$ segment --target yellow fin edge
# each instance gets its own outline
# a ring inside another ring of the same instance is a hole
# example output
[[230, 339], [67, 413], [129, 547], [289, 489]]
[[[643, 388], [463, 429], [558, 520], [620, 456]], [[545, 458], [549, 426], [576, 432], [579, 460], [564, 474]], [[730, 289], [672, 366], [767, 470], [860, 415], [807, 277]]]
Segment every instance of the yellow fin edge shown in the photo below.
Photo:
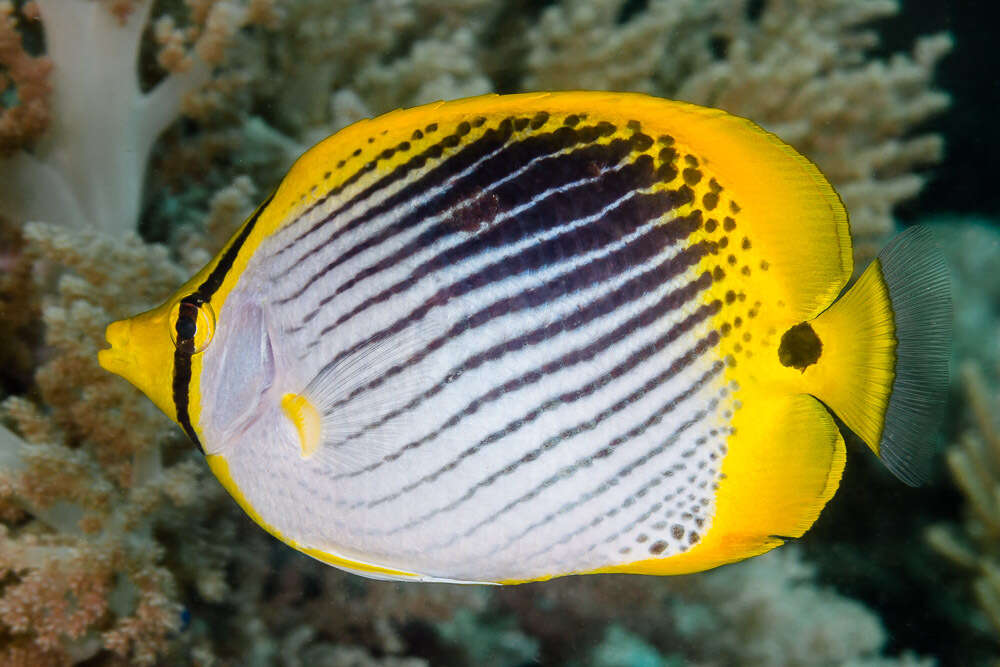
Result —
[[273, 536], [297, 550], [313, 558], [331, 565], [356, 571], [389, 576], [419, 579], [419, 574], [387, 568], [346, 558], [325, 552], [315, 548], [304, 546], [289, 538], [262, 519], [239, 489], [231, 475], [227, 461], [220, 455], [207, 455], [206, 460], [210, 469], [226, 490], [250, 518]]
[[306, 459], [311, 458], [318, 448], [321, 441], [322, 431], [322, 421], [318, 411], [309, 399], [299, 394], [287, 393], [282, 397], [281, 404], [282, 408], [289, 420], [294, 424], [298, 434], [301, 448], [301, 458]]

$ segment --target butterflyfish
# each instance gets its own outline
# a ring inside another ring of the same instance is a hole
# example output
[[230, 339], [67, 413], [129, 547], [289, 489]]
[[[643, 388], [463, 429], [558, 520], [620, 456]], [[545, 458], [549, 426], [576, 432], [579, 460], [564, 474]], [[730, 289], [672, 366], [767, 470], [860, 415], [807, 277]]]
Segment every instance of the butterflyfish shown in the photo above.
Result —
[[760, 554], [806, 532], [838, 487], [845, 461], [844, 427], [861, 438], [899, 479], [913, 486], [925, 478], [946, 381], [951, 315], [947, 270], [927, 228], [914, 227], [896, 237], [849, 288], [854, 268], [848, 217], [840, 198], [816, 166], [778, 138], [747, 120], [713, 109], [636, 94], [564, 92], [479, 97], [400, 110], [349, 126], [307, 151], [213, 260], [160, 307], [109, 325], [99, 363], [137, 386], [200, 447], [212, 472], [247, 514], [269, 533], [306, 554], [349, 571], [381, 579], [513, 583], [571, 574], [614, 572], [669, 574], [695, 572]]

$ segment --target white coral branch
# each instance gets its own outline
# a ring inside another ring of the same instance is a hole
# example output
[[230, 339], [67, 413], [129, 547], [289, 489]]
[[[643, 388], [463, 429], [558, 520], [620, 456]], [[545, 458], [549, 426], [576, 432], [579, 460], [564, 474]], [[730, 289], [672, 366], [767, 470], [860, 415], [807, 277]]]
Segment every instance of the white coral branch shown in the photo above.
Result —
[[90, 227], [114, 234], [135, 229], [139, 215], [144, 174], [152, 146], [159, 134], [179, 116], [184, 97], [208, 81], [212, 68], [198, 57], [186, 71], [172, 73], [156, 87], [144, 93], [140, 88], [137, 72], [139, 46], [152, 4], [151, 0], [139, 0], [121, 22], [102, 3], [77, 0], [36, 0], [43, 20], [48, 55], [53, 61], [52, 127], [34, 154], [21, 153], [0, 163], [0, 197], [5, 203], [5, 212], [23, 220], [39, 219], [78, 227]]

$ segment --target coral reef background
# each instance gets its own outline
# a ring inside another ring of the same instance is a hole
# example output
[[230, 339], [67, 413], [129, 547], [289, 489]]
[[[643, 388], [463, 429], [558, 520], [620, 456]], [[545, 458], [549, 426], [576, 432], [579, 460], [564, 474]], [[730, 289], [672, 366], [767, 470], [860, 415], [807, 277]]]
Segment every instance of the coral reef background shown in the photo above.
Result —
[[[593, 666], [991, 664], [1000, 658], [1000, 426], [996, 420], [1000, 364], [1000, 192], [983, 175], [998, 134], [987, 118], [998, 92], [968, 73], [983, 68], [991, 36], [968, 8], [884, 0], [288, 0], [0, 0], [0, 665], [135, 664], [395, 666], [572, 664]], [[181, 434], [145, 398], [95, 364], [106, 323], [156, 304], [210, 257], [301, 151], [352, 121], [402, 106], [481, 93], [570, 88], [636, 90], [723, 108], [756, 120], [815, 160], [838, 188], [850, 212], [861, 267], [901, 224], [930, 220], [953, 267], [956, 302], [956, 369], [937, 475], [922, 490], [904, 488], [859, 447], [852, 447], [842, 488], [805, 539], [765, 556], [703, 574], [671, 578], [595, 576], [498, 589], [372, 582], [329, 568], [276, 542], [244, 517]]]

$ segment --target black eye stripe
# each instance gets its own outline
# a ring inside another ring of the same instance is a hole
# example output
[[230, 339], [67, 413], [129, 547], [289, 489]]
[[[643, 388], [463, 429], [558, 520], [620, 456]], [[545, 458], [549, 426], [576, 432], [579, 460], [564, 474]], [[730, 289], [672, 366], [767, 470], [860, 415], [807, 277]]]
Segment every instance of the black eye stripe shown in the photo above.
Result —
[[176, 322], [175, 329], [179, 338], [185, 340], [194, 338], [197, 332], [197, 325], [195, 320], [189, 316], [185, 315], [181, 315]]
[[197, 324], [200, 302], [196, 300], [198, 295], [190, 295], [181, 301], [178, 317], [175, 326], [175, 330], [180, 340], [193, 339], [197, 332]]
[[[270, 203], [274, 195], [273, 191], [245, 224], [243, 228], [226, 250], [203, 284], [194, 293], [182, 298], [180, 312], [184, 315], [190, 308], [192, 324], [197, 320], [200, 305], [208, 302], [221, 285], [226, 275], [231, 269], [240, 250], [254, 228], [259, 217]], [[193, 332], [191, 337], [184, 337], [178, 328], [179, 344], [175, 349], [172, 388], [173, 399], [178, 422], [184, 431], [204, 454], [204, 449], [190, 421], [189, 410], [189, 387], [191, 379], [191, 359], [194, 352]], [[179, 327], [183, 318], [179, 317], [175, 326]]]

